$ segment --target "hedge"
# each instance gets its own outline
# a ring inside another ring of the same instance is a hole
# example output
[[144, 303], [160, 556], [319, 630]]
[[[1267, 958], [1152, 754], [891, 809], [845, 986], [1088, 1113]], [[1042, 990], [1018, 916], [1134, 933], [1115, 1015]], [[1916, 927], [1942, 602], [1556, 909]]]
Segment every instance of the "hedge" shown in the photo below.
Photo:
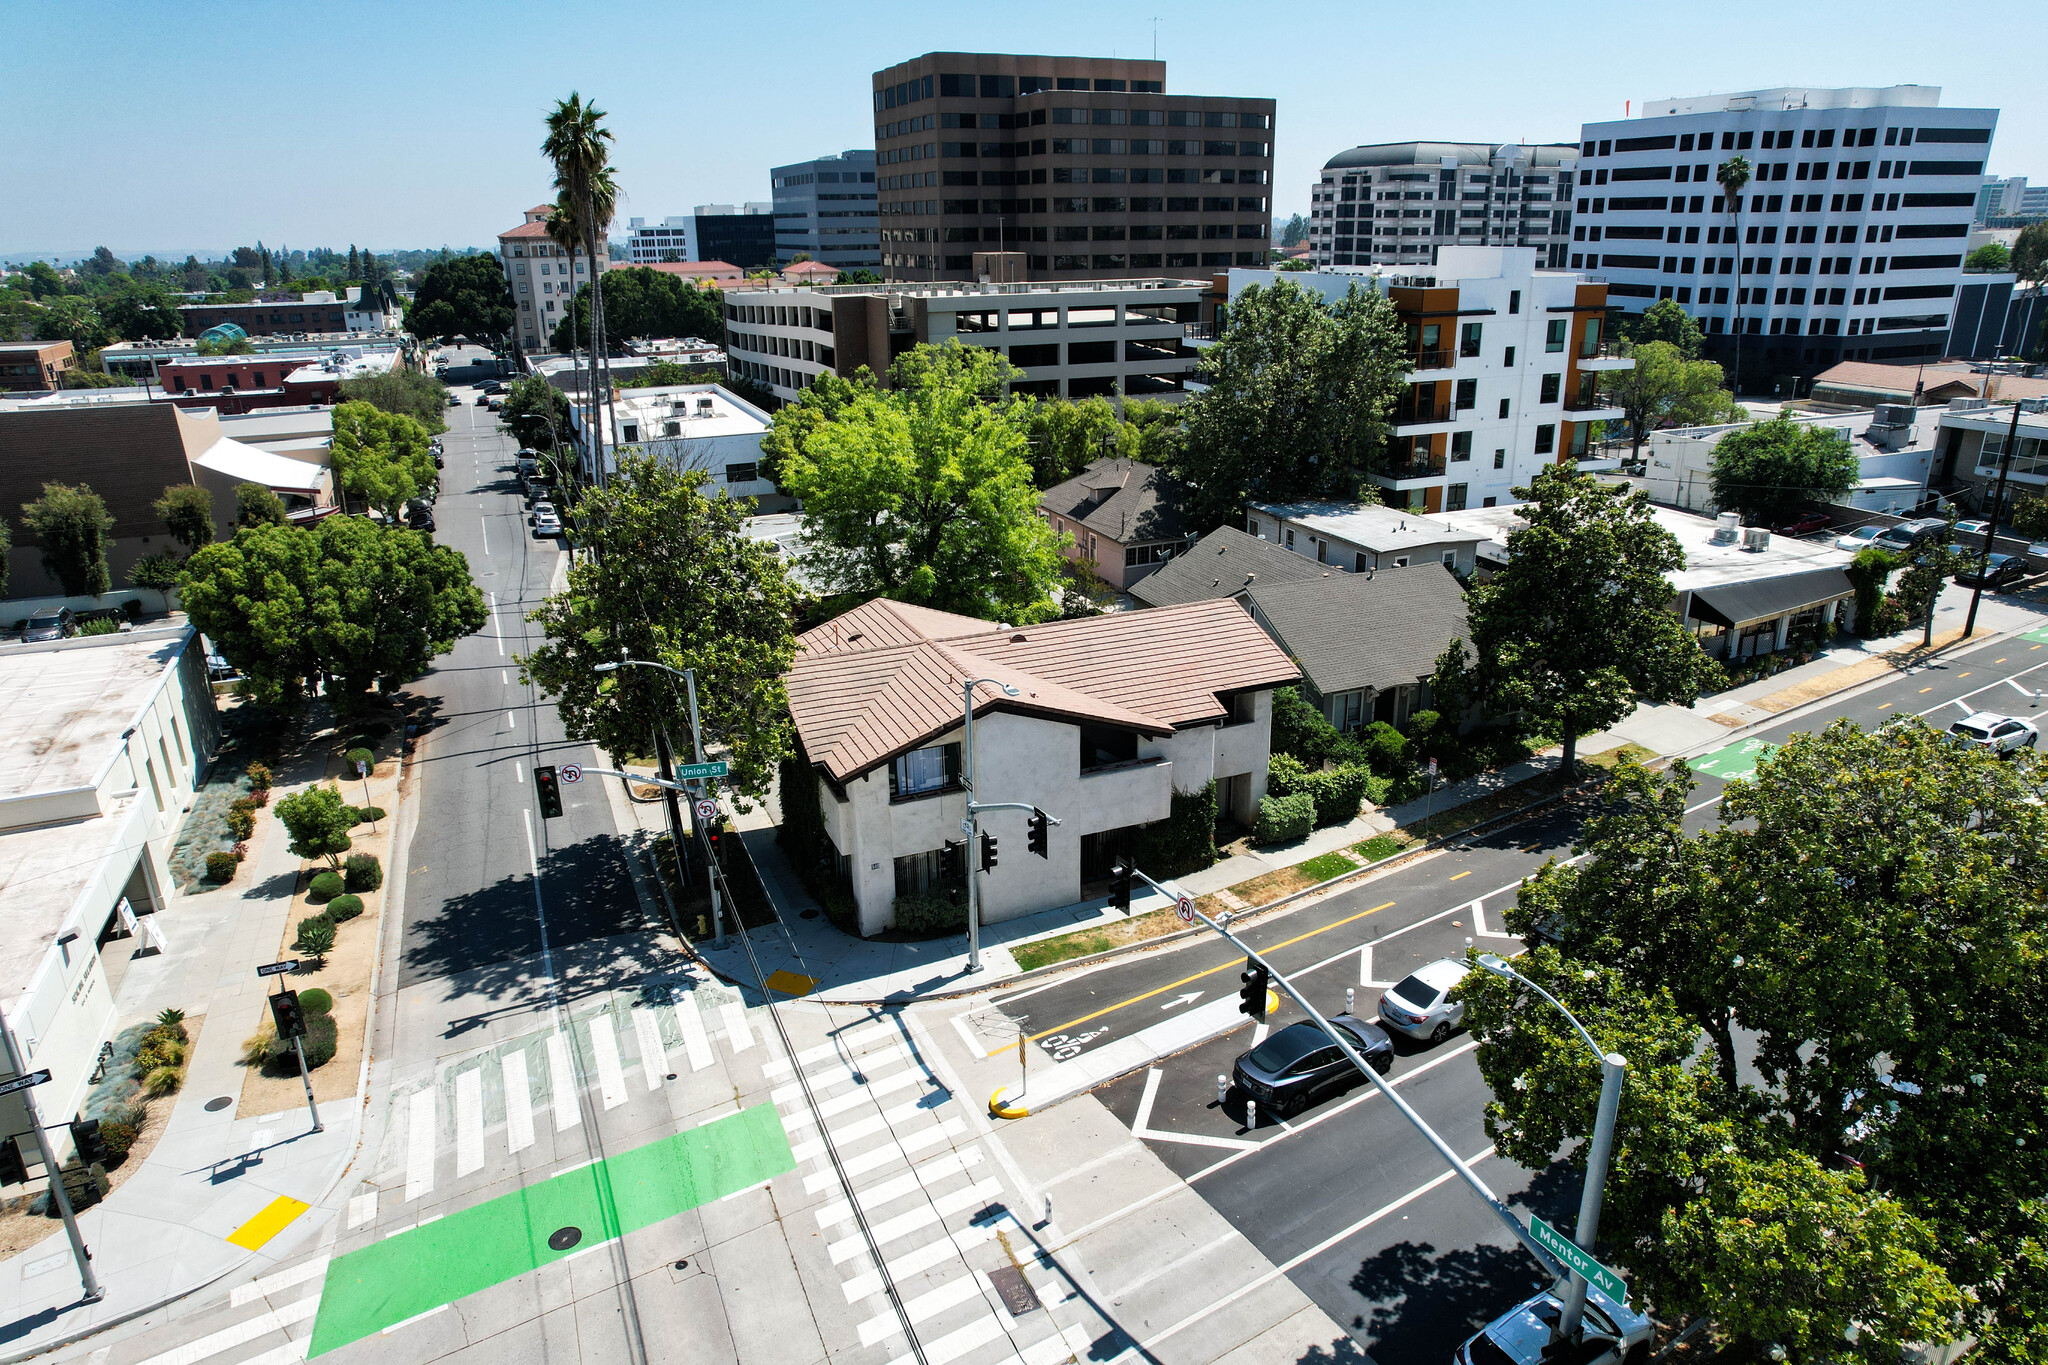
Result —
[[1158, 876], [1180, 876], [1209, 867], [1218, 859], [1214, 839], [1217, 816], [1216, 786], [1213, 780], [1198, 792], [1173, 791], [1168, 818], [1143, 825], [1133, 833], [1131, 852], [1138, 865]]
[[1314, 807], [1313, 823], [1318, 826], [1342, 824], [1356, 817], [1363, 802], [1375, 793], [1375, 777], [1372, 771], [1361, 764], [1349, 763], [1330, 769], [1309, 772], [1300, 761], [1287, 754], [1274, 754], [1269, 761], [1269, 792], [1278, 797], [1305, 795], [1313, 799]]
[[309, 899], [316, 903], [325, 902], [341, 894], [345, 888], [342, 874], [329, 870], [317, 873], [311, 880], [308, 891]]
[[304, 1015], [323, 1014], [331, 1011], [333, 1004], [332, 995], [323, 988], [314, 987], [298, 992], [298, 998]]
[[1314, 798], [1305, 792], [1287, 796], [1261, 799], [1258, 819], [1255, 828], [1255, 839], [1261, 843], [1279, 843], [1306, 836], [1316, 825], [1316, 808]]
[[230, 851], [217, 851], [208, 854], [206, 858], [206, 866], [209, 879], [218, 883], [225, 883], [232, 880], [240, 860]]
[[898, 931], [908, 933], [943, 933], [964, 931], [967, 923], [965, 903], [942, 893], [927, 891], [897, 897], [894, 901], [894, 926]]
[[363, 914], [364, 905], [361, 897], [348, 893], [344, 893], [327, 903], [324, 909], [326, 915], [338, 925]]
[[381, 887], [382, 875], [381, 865], [375, 855], [364, 853], [350, 854], [344, 864], [344, 877], [346, 889], [351, 892], [373, 891]]
[[384, 808], [374, 806], [351, 807], [354, 817], [354, 823], [358, 824], [375, 822], [384, 819], [386, 815]]
[[309, 1013], [305, 1017], [307, 1032], [301, 1041], [308, 1070], [316, 1068], [332, 1060], [338, 1048], [338, 1027], [330, 1013]]

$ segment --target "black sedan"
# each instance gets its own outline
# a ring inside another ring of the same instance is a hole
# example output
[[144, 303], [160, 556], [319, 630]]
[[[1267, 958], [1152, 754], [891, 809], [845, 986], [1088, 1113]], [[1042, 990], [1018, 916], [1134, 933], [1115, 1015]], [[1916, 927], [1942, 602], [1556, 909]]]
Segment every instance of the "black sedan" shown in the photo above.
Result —
[[1955, 582], [1961, 586], [1974, 587], [1980, 585], [1994, 589], [2009, 587], [2026, 578], [2031, 572], [2024, 558], [2000, 553], [1990, 554], [1981, 574], [1974, 563], [1955, 576]]
[[[1304, 1020], [1277, 1031], [1256, 1048], [1238, 1058], [1232, 1070], [1236, 1087], [1245, 1095], [1275, 1115], [1293, 1114], [1364, 1081], [1351, 1061], [1317, 1026]], [[1376, 1072], [1384, 1075], [1394, 1061], [1392, 1044], [1380, 1026], [1345, 1013], [1330, 1019]]]

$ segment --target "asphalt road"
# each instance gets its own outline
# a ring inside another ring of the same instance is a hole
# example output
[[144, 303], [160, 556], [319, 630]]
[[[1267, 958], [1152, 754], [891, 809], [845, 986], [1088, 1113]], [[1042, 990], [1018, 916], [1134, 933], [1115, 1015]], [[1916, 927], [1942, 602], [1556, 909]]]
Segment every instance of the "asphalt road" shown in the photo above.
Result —
[[[1457, 1343], [1538, 1284], [1542, 1270], [1384, 1097], [1365, 1083], [1284, 1122], [1262, 1114], [1248, 1130], [1242, 1096], [1233, 1091], [1219, 1105], [1217, 1083], [1256, 1035], [1250, 1022], [1098, 1091], [1107, 1106], [1382, 1363], [1447, 1360]], [[1245, 938], [1326, 1013], [1343, 1009], [1350, 988], [1358, 1014], [1373, 1017], [1381, 990], [1421, 963], [1463, 953], [1467, 937], [1506, 955], [1522, 945], [1499, 932], [1520, 881], [1551, 857], [1565, 857], [1587, 809], [1566, 807], [1423, 858], [1290, 913], [1246, 926]], [[1144, 955], [993, 999], [1058, 1058], [1079, 1055], [1196, 1005], [1236, 994], [1243, 959], [1219, 940], [1205, 937], [1175, 951]], [[1581, 1181], [1566, 1163], [1531, 1172], [1493, 1156], [1482, 1118], [1489, 1095], [1473, 1059], [1474, 1042], [1462, 1032], [1432, 1046], [1396, 1036], [1391, 1084], [1503, 1200], [1568, 1229], [1576, 1214]], [[1843, 716], [1869, 728], [1899, 714], [1922, 712], [1940, 726], [1974, 708], [2040, 717], [2044, 708], [2011, 685], [2048, 690], [2048, 626], [2023, 638], [1989, 641], [1827, 704], [1814, 713], [1768, 727], [1754, 737], [1773, 744]], [[1753, 768], [1759, 746], [1742, 743], [1703, 757], [1687, 823], [1697, 828], [1716, 818], [1724, 782]], [[1304, 1016], [1285, 998], [1266, 1026], [1281, 1028]]]

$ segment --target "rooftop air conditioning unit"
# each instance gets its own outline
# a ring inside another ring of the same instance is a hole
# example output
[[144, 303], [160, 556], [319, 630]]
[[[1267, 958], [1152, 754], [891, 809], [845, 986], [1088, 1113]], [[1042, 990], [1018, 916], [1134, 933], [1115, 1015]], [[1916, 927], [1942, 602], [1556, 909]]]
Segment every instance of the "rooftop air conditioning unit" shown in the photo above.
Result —
[[1739, 514], [1731, 512], [1724, 512], [1717, 515], [1715, 528], [1712, 538], [1713, 543], [1725, 545], [1736, 543], [1740, 538], [1741, 531]]
[[1748, 527], [1742, 529], [1742, 549], [1751, 552], [1760, 552], [1769, 548], [1772, 533], [1765, 527]]
[[1874, 411], [1872, 425], [1884, 427], [1903, 427], [1911, 425], [1916, 414], [1914, 407], [1903, 405], [1878, 405]]
[[2019, 408], [2022, 413], [2035, 414], [2048, 413], [2048, 397], [2035, 397], [2020, 400]]
[[1951, 412], [1967, 412], [1986, 408], [1988, 405], [1985, 399], [1976, 397], [1950, 399], [1946, 409]]
[[714, 401], [708, 394], [697, 398], [697, 411], [700, 416], [710, 416], [714, 410]]

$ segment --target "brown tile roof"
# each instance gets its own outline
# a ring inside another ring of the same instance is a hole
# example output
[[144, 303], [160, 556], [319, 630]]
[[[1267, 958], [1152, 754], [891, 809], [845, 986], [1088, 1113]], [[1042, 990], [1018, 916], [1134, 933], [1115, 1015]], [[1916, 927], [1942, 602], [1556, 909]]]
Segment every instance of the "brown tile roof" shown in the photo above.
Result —
[[1299, 670], [1235, 603], [1221, 601], [1009, 629], [988, 622], [891, 602], [872, 602], [800, 637], [800, 652], [786, 680], [791, 713], [810, 758], [841, 782], [953, 729], [960, 722], [962, 682], [971, 677], [992, 677], [1019, 688], [1015, 699], [990, 688], [976, 689], [976, 713], [1003, 710], [1102, 723], [1156, 735], [1226, 715], [1218, 694], [1294, 681]]
[[836, 278], [840, 273], [839, 269], [818, 261], [795, 262], [781, 271], [785, 277], [794, 275], [811, 276], [830, 274]]
[[695, 261], [691, 262], [641, 262], [630, 268], [647, 269], [693, 278], [744, 279], [745, 273], [742, 268], [724, 261]]
[[1948, 362], [1924, 365], [1850, 361], [1838, 363], [1816, 376], [1812, 387], [1895, 393], [1910, 398], [1917, 383], [1923, 386], [1923, 401], [1930, 401], [1938, 389], [1947, 397], [1964, 393], [1983, 397], [1985, 381], [1992, 381], [1992, 397], [2006, 399], [2048, 396], [2048, 381], [2009, 375], [1987, 375], [1975, 372], [1968, 362]]
[[500, 240], [516, 238], [543, 238], [547, 236], [548, 226], [546, 222], [527, 222], [497, 234]]

